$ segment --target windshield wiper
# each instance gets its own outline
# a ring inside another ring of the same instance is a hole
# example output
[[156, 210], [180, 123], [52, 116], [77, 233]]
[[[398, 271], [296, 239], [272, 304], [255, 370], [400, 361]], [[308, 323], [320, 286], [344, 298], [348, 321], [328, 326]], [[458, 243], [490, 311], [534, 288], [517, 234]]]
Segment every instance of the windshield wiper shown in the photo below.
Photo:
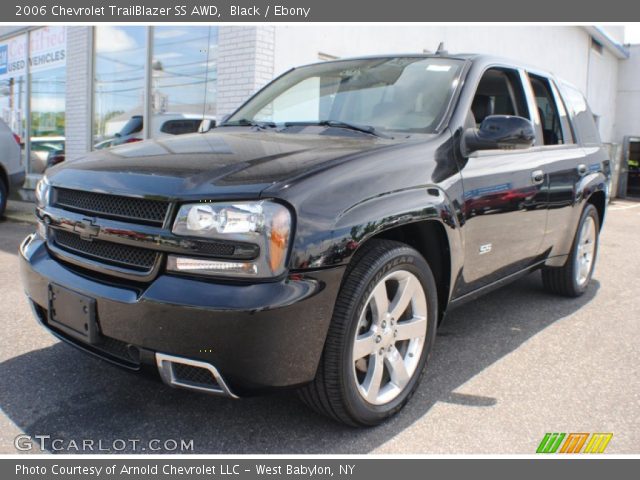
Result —
[[383, 138], [393, 138], [378, 131], [375, 127], [368, 125], [364, 125], [341, 121], [339, 120], [323, 120], [316, 122], [284, 122], [284, 126], [287, 127], [301, 125], [314, 125], [348, 129], [372, 135]]
[[[280, 125], [286, 128], [294, 126], [323, 126], [348, 129], [372, 135], [383, 138], [394, 138], [379, 132], [374, 126], [357, 124], [338, 120], [323, 120], [315, 122], [284, 122]], [[231, 126], [249, 126], [264, 130], [268, 128], [276, 128], [279, 126], [275, 122], [263, 121], [256, 121], [243, 118], [232, 122], [226, 122], [218, 126], [220, 127]]]
[[275, 128], [276, 124], [273, 122], [266, 122], [268, 121], [263, 122], [246, 119], [243, 118], [233, 122], [226, 122], [220, 125], [220, 127], [229, 126], [247, 126], [256, 127], [260, 129]]

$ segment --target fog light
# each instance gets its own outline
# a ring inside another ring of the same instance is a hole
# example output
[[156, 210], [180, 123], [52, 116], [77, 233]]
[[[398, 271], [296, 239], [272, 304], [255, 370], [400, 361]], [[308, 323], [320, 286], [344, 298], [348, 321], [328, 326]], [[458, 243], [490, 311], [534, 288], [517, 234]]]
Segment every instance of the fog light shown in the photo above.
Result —
[[251, 262], [239, 262], [201, 259], [176, 256], [170, 255], [167, 260], [167, 270], [185, 273], [194, 273], [214, 275], [217, 274], [234, 274], [242, 276], [253, 276], [257, 275], [258, 271], [257, 265]]

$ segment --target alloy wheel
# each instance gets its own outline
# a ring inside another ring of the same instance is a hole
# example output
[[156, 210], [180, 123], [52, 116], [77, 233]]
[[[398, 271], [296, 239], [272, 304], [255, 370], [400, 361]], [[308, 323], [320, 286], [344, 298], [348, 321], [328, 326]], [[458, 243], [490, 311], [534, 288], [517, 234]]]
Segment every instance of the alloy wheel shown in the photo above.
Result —
[[596, 243], [596, 230], [594, 218], [590, 216], [586, 216], [580, 232], [577, 245], [577, 252], [575, 260], [576, 264], [575, 272], [577, 285], [582, 286], [587, 282], [590, 276], [594, 260]]
[[427, 329], [427, 299], [421, 283], [414, 274], [405, 270], [397, 270], [384, 277], [373, 289], [361, 313], [353, 342], [352, 354], [354, 374], [358, 392], [369, 404], [380, 405], [388, 403], [400, 395], [416, 372], [424, 346]]

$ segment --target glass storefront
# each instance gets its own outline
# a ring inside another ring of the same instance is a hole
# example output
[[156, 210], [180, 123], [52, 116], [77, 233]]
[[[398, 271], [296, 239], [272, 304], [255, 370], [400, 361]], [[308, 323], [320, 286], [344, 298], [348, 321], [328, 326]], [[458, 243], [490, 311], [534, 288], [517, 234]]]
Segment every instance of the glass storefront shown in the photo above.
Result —
[[[146, 134], [150, 139], [207, 130], [215, 126], [216, 101], [218, 28], [214, 26], [102, 26], [90, 27], [93, 35], [92, 81], [88, 96], [84, 91], [73, 93], [84, 97], [91, 107], [93, 121], [82, 131], [65, 131], [65, 125], [68, 62], [79, 61], [67, 58], [67, 37], [70, 27], [56, 26], [18, 29], [0, 40], [0, 119], [11, 128], [22, 148], [24, 165], [28, 173], [41, 174], [49, 167], [65, 159], [65, 146], [68, 138], [91, 137], [91, 149], [107, 148], [114, 145], [142, 140]], [[149, 126], [145, 125], [146, 115], [151, 116]]]
[[94, 30], [94, 111], [93, 144], [96, 149], [107, 148], [116, 144], [142, 139], [142, 120], [144, 105], [145, 67], [147, 56], [146, 27], [108, 26], [97, 26]]
[[27, 63], [28, 59], [27, 52], [27, 35], [23, 34], [0, 41], [0, 119], [9, 126], [16, 136], [16, 140], [21, 144], [24, 156], [25, 139], [27, 139], [26, 130], [27, 80]]
[[[152, 116], [148, 136], [152, 138], [206, 130], [215, 125], [216, 73], [217, 27], [138, 27], [96, 26], [94, 41], [94, 120], [93, 141], [95, 149], [107, 148], [115, 145], [143, 140], [144, 136], [145, 110]], [[147, 107], [145, 101], [145, 95], [149, 95]]]
[[206, 130], [215, 125], [216, 73], [217, 27], [195, 27], [183, 28], [171, 27], [153, 27], [153, 50], [151, 94], [152, 118], [150, 136], [156, 138], [165, 135], [187, 133]]
[[31, 32], [29, 37], [30, 51], [30, 66], [31, 84], [30, 107], [30, 171], [34, 173], [42, 173], [45, 169], [61, 160], [64, 154], [65, 142], [65, 105], [66, 83], [66, 29], [62, 27], [46, 27]]
[[[0, 117], [14, 132], [22, 147], [23, 159], [27, 172], [41, 173], [64, 153], [65, 135], [66, 55], [66, 27], [43, 27], [0, 41]], [[30, 150], [29, 161], [24, 160], [28, 145]], [[28, 75], [30, 79], [30, 91], [28, 87]]]

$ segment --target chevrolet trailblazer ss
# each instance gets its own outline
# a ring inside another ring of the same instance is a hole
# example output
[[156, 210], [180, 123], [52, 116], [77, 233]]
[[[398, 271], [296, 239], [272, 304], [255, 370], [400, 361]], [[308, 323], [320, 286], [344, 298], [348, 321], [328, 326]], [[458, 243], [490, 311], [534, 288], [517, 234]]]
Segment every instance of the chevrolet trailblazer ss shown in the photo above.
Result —
[[362, 426], [377, 424], [399, 411], [409, 400], [427, 366], [439, 323], [449, 309], [539, 268], [546, 290], [567, 296], [584, 294], [592, 277], [608, 196], [609, 162], [585, 99], [575, 88], [542, 71], [488, 56], [442, 54], [430, 55], [382, 56], [333, 61], [292, 69], [263, 88], [212, 131], [121, 145], [49, 169], [37, 188], [37, 230], [21, 244], [21, 268], [24, 287], [38, 319], [52, 334], [84, 351], [131, 370], [153, 369], [170, 386], [235, 397], [278, 388], [296, 388], [307, 405], [343, 423]]

